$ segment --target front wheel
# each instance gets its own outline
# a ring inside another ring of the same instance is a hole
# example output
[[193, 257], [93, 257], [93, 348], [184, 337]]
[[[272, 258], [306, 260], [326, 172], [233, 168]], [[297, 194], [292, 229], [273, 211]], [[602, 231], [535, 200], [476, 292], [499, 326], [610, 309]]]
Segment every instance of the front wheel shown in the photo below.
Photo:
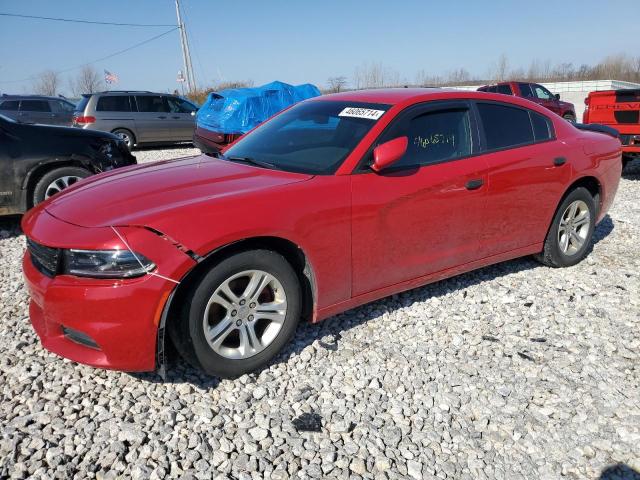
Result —
[[253, 250], [234, 255], [223, 260], [206, 274], [187, 296], [182, 317], [172, 324], [170, 331], [177, 349], [187, 361], [209, 374], [227, 378], [232, 378], [256, 370], [268, 363], [289, 340], [294, 333], [301, 314], [301, 290], [297, 275], [286, 259], [276, 252], [265, 250]]
[[543, 252], [535, 257], [543, 264], [553, 267], [565, 267], [577, 264], [588, 254], [592, 240], [596, 217], [596, 207], [594, 198], [588, 190], [582, 187], [578, 187], [569, 193], [564, 199], [557, 210], [545, 240]]
[[57, 194], [66, 188], [91, 175], [91, 172], [83, 168], [68, 166], [54, 169], [43, 175], [34, 187], [32, 200], [34, 206], [38, 204], [52, 196]]

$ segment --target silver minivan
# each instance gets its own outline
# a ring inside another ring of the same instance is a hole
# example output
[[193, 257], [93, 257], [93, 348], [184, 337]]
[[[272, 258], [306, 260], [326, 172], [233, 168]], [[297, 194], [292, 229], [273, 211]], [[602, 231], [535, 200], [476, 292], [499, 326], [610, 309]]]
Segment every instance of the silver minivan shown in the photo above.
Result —
[[111, 132], [122, 138], [130, 149], [136, 146], [148, 144], [169, 144], [192, 141], [195, 127], [195, 114], [198, 108], [192, 103], [176, 95], [156, 93], [144, 91], [108, 91], [84, 95], [77, 106], [73, 118], [73, 125], [77, 127]]
[[33, 123], [53, 125], [71, 126], [73, 113], [75, 108], [74, 104], [63, 98], [35, 95], [2, 95], [0, 98], [0, 114], [22, 123]]

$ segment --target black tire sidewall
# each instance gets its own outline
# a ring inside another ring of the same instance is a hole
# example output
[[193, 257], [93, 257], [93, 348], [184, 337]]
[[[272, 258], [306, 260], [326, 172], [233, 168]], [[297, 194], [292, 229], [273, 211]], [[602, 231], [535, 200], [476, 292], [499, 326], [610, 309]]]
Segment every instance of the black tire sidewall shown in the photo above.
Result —
[[[182, 331], [188, 336], [186, 344], [192, 348], [191, 360], [196, 360], [198, 364], [206, 373], [226, 378], [233, 378], [257, 369], [273, 358], [291, 338], [295, 331], [301, 314], [301, 289], [297, 275], [285, 258], [276, 252], [265, 250], [252, 250], [232, 256], [222, 261], [203, 277], [193, 291], [187, 310], [187, 316], [182, 321], [188, 320], [188, 332]], [[246, 359], [234, 360], [218, 355], [209, 345], [205, 338], [202, 323], [207, 303], [213, 293], [221, 283], [236, 273], [251, 269], [263, 270], [277, 278], [284, 288], [287, 300], [287, 313], [282, 327], [277, 336], [269, 346], [259, 353]]]
[[[596, 207], [594, 199], [590, 192], [586, 189], [582, 187], [578, 187], [567, 195], [560, 205], [556, 212], [547, 240], [549, 253], [554, 264], [560, 267], [572, 266], [580, 262], [589, 252], [592, 246], [593, 233], [595, 228], [596, 216]], [[576, 200], [581, 200], [585, 202], [590, 212], [590, 225], [586, 240], [580, 250], [572, 255], [566, 255], [561, 250], [557, 238], [560, 222], [563, 214], [569, 205]]]
[[44, 174], [37, 182], [33, 190], [32, 201], [34, 206], [44, 201], [44, 195], [45, 197], [47, 187], [56, 179], [66, 176], [76, 176], [82, 178], [86, 178], [92, 175], [90, 171], [81, 167], [69, 166], [56, 168]]

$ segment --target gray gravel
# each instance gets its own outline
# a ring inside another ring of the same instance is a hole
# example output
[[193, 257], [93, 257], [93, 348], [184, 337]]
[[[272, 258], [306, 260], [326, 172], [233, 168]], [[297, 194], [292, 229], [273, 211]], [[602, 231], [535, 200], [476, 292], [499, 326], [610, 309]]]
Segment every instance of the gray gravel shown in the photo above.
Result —
[[[597, 242], [588, 260], [570, 269], [548, 269], [527, 258], [501, 264], [382, 300], [337, 316], [321, 324], [301, 326], [292, 345], [267, 370], [232, 381], [209, 378], [176, 361], [165, 383], [153, 374], [136, 375], [98, 370], [60, 359], [42, 349], [27, 319], [27, 296], [21, 280], [20, 263], [24, 242], [15, 220], [0, 220], [0, 477], [25, 478], [238, 478], [357, 478], [548, 479], [567, 478], [638, 479], [640, 470], [640, 293], [640, 162], [636, 162], [622, 181], [614, 208], [596, 231]], [[189, 151], [168, 150], [143, 152], [150, 159]]]

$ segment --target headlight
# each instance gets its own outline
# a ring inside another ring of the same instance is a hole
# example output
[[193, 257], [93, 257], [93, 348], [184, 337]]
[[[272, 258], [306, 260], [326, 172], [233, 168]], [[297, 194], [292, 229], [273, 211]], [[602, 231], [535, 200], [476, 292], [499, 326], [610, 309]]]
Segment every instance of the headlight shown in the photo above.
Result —
[[79, 250], [71, 249], [69, 250], [64, 250], [64, 269], [63, 273], [78, 276], [100, 278], [131, 278], [141, 276], [155, 269], [156, 265], [149, 259], [138, 253], [135, 254], [128, 250]]

